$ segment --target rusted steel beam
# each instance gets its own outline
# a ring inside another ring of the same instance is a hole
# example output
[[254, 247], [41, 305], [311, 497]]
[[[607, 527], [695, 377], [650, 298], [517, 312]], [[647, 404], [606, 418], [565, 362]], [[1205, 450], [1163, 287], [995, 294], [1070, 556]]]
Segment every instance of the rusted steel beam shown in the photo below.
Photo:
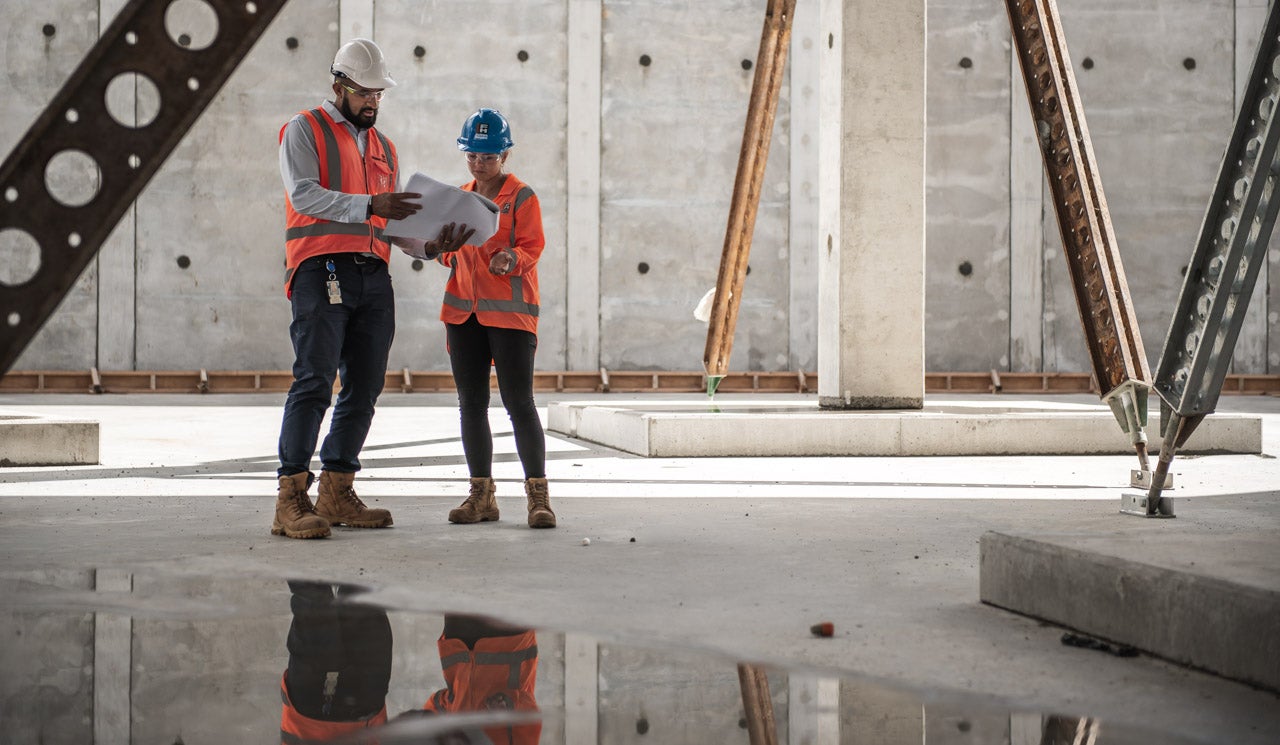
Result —
[[1144, 472], [1147, 468], [1145, 424], [1151, 376], [1129, 292], [1055, 0], [1005, 0], [1006, 7], [1036, 129], [1068, 267], [1092, 365], [1103, 396], [1134, 445]]
[[[198, 49], [185, 47], [165, 29], [170, 0], [130, 0], [0, 167], [0, 241], [34, 271], [11, 284], [0, 284], [0, 374], [7, 371], [51, 314], [132, 203], [283, 6], [286, 0], [206, 0], [216, 17], [216, 31], [208, 45]], [[160, 99], [154, 118], [138, 126], [118, 120], [108, 108], [108, 88], [145, 80], [152, 84]], [[91, 193], [58, 200], [46, 185], [46, 172], [54, 158], [97, 169], [99, 179]]]
[[703, 363], [708, 377], [707, 393], [712, 395], [727, 372], [746, 273], [762, 185], [768, 157], [779, 93], [786, 66], [795, 0], [768, 0], [744, 131], [709, 325]]
[[1280, 171], [1280, 51], [1280, 5], [1271, 4], [1237, 116], [1219, 170], [1157, 368], [1154, 386], [1161, 400], [1163, 441], [1156, 475], [1142, 507], [1147, 517], [1173, 513], [1161, 507], [1163, 478], [1177, 450], [1201, 421], [1216, 408], [1255, 284], [1267, 258], [1269, 243], [1280, 206], [1276, 189]]

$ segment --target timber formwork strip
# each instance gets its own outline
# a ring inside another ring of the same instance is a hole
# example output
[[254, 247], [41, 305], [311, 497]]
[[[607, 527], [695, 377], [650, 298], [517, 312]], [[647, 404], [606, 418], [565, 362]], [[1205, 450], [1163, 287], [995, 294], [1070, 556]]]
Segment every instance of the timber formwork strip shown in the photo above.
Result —
[[[105, 371], [78, 370], [74, 371], [12, 371], [0, 378], [0, 393], [222, 393], [287, 392], [293, 379], [290, 371]], [[708, 378], [703, 372], [681, 371], [541, 371], [535, 372], [534, 387], [537, 392], [572, 393], [672, 393], [705, 392]], [[989, 372], [933, 372], [924, 376], [927, 393], [1098, 394], [1098, 384], [1089, 373], [999, 373], [1000, 385], [997, 389]], [[815, 372], [756, 372], [727, 374], [719, 386], [721, 391], [740, 393], [814, 393], [818, 381]], [[452, 374], [444, 371], [412, 371], [387, 372], [385, 390], [409, 393], [434, 393], [455, 391]], [[1280, 375], [1229, 375], [1222, 392], [1240, 395], [1280, 395]], [[491, 384], [496, 391], [496, 377], [491, 376]]]
[[1145, 428], [1151, 376], [1126, 280], [1061, 23], [1054, 0], [1005, 0], [1018, 56], [1052, 197], [1065, 256], [1091, 362], [1104, 399], [1136, 450], [1143, 473], [1148, 471]]
[[[0, 168], [0, 240], [14, 253], [31, 252], [19, 261], [37, 266], [30, 277], [12, 278], [13, 284], [0, 283], [0, 374], [8, 370], [94, 256], [125, 212], [283, 6], [286, 0], [205, 0], [217, 19], [211, 42], [199, 49], [185, 47], [165, 29], [170, 0], [129, 0]], [[119, 121], [108, 107], [108, 88], [135, 85], [148, 80], [159, 95], [158, 110], [149, 122]], [[55, 158], [98, 173], [92, 195], [64, 195], [61, 201], [49, 191], [47, 173]]]
[[713, 381], [710, 392], [715, 393], [718, 381], [727, 373], [748, 264], [757, 211], [767, 163], [781, 82], [784, 76], [796, 0], [768, 0], [740, 153], [704, 353], [704, 368]]
[[1280, 125], [1276, 122], [1280, 105], [1280, 5], [1272, 2], [1254, 58], [1250, 74], [1188, 268], [1157, 368], [1154, 386], [1162, 401], [1162, 445], [1159, 462], [1146, 499], [1133, 510], [1149, 517], [1173, 515], [1161, 502], [1164, 477], [1176, 452], [1205, 417], [1214, 411], [1219, 395], [1231, 386], [1227, 373], [1255, 284], [1267, 258], [1268, 246], [1280, 206], [1276, 191], [1280, 170]]

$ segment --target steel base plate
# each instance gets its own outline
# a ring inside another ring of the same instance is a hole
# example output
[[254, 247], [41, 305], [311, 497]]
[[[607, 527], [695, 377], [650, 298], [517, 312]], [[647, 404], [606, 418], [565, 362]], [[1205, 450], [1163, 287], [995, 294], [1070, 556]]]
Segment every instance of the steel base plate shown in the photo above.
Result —
[[1148, 511], [1149, 500], [1147, 493], [1136, 493], [1124, 492], [1121, 497], [1121, 513], [1150, 518], [1175, 518], [1173, 500], [1169, 497], [1159, 497], [1154, 514]]

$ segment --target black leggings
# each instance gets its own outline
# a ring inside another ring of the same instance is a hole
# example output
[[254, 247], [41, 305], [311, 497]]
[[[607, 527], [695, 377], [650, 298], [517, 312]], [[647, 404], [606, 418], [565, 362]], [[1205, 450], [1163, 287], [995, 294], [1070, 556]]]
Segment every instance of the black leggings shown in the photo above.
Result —
[[517, 450], [526, 478], [545, 478], [545, 438], [533, 396], [534, 358], [537, 340], [535, 334], [521, 330], [482, 326], [473, 314], [464, 324], [446, 324], [447, 338], [453, 376], [459, 399], [462, 440], [470, 476], [474, 478], [492, 477], [493, 442], [488, 416], [490, 389], [489, 379], [491, 362], [496, 371], [501, 399], [512, 423]]

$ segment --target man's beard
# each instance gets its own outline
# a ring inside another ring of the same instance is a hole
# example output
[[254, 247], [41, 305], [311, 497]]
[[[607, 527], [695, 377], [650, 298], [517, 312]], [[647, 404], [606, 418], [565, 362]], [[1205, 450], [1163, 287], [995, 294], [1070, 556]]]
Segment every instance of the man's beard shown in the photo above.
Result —
[[359, 128], [372, 128], [376, 122], [377, 114], [377, 110], [372, 110], [370, 114], [366, 117], [362, 117], [351, 109], [349, 101], [345, 96], [339, 107], [340, 111], [347, 120], [355, 126]]

